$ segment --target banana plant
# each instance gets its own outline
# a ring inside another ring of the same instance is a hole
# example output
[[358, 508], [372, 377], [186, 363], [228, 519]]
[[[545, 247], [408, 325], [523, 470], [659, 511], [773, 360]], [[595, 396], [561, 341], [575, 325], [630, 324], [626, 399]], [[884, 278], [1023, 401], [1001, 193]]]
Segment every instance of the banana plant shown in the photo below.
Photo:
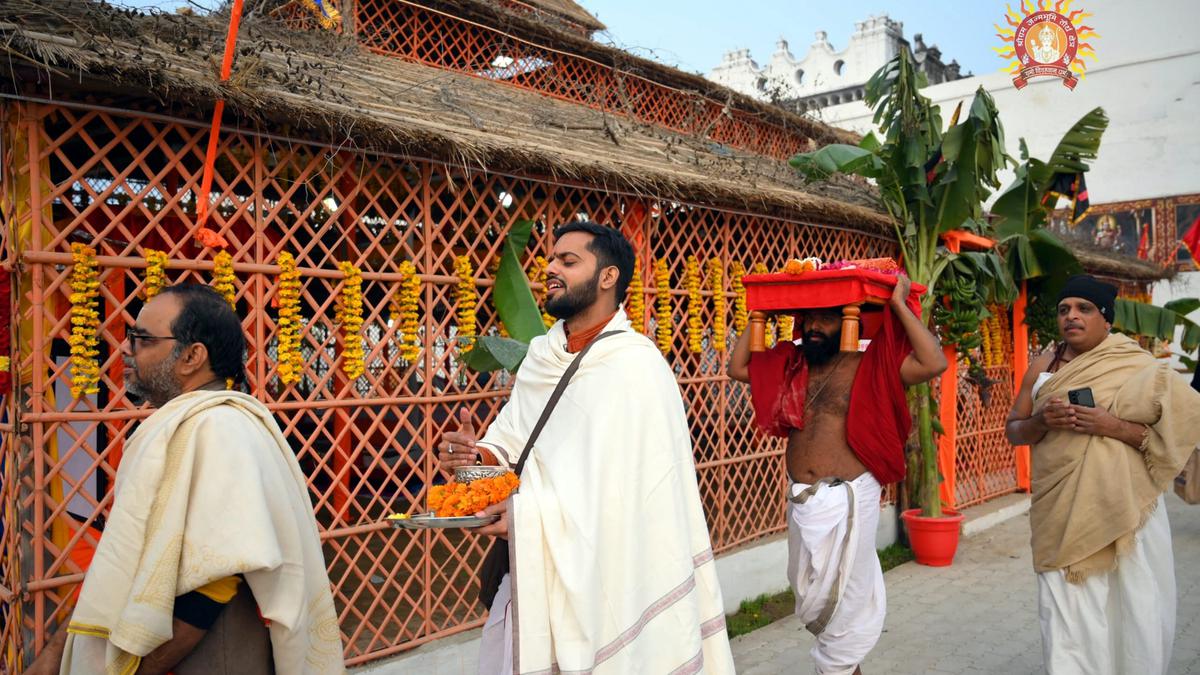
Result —
[[[930, 322], [935, 301], [947, 291], [940, 279], [955, 262], [988, 270], [1002, 270], [1004, 265], [995, 252], [956, 255], [941, 245], [940, 236], [963, 227], [989, 236], [993, 234], [983, 215], [983, 205], [994, 190], [1001, 188], [998, 172], [1013, 161], [1005, 152], [1004, 132], [993, 100], [982, 87], [977, 90], [963, 122], [954, 119], [943, 134], [940, 108], [919, 92], [926, 83], [924, 74], [916, 71], [910, 54], [905, 49], [872, 76], [866, 84], [865, 102], [875, 109], [874, 122], [882, 133], [882, 140], [870, 132], [856, 145], [834, 144], [792, 158], [791, 163], [807, 180], [822, 180], [840, 172], [870, 178], [879, 188], [882, 204], [890, 215], [909, 278], [929, 289], [922, 298], [923, 317]], [[941, 517], [930, 384], [914, 386], [920, 453], [918, 491], [923, 517]], [[1004, 271], [984, 284], [1004, 286], [1011, 293], [1011, 275]], [[958, 277], [960, 268], [949, 271], [948, 277]]]
[[488, 335], [473, 337], [474, 347], [464, 355], [463, 361], [468, 367], [481, 372], [490, 372], [501, 369], [516, 372], [525, 356], [533, 338], [547, 332], [521, 262], [521, 256], [529, 241], [534, 223], [530, 220], [518, 220], [511, 227], [501, 251], [500, 264], [495, 276], [492, 299], [501, 321], [511, 337]]
[[1114, 308], [1115, 315], [1113, 325], [1114, 329], [1133, 335], [1151, 337], [1164, 340], [1174, 340], [1177, 327], [1182, 329], [1179, 345], [1180, 357], [1188, 367], [1195, 368], [1197, 359], [1192, 355], [1200, 345], [1200, 325], [1189, 319], [1188, 315], [1200, 308], [1200, 298], [1182, 298], [1165, 303], [1162, 307], [1119, 297]]

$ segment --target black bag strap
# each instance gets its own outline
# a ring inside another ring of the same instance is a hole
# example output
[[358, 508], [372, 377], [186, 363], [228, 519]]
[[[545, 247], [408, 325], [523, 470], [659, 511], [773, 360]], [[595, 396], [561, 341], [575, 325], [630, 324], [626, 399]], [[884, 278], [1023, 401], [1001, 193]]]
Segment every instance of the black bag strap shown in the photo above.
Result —
[[602, 339], [624, 331], [609, 331], [599, 335], [577, 354], [561, 377], [533, 429], [514, 469], [515, 473], [519, 477], [533, 447], [549, 417], [576, 371], [579, 367], [582, 359], [593, 346]]

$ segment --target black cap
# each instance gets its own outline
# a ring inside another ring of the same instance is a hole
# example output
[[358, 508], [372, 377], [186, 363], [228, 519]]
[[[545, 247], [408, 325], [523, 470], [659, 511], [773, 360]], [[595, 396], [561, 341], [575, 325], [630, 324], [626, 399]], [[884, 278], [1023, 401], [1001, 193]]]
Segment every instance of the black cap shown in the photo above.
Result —
[[1112, 323], [1115, 316], [1115, 301], [1119, 290], [1114, 285], [1099, 281], [1095, 277], [1085, 274], [1070, 276], [1058, 297], [1058, 302], [1069, 297], [1083, 298], [1095, 304], [1100, 310], [1108, 323]]

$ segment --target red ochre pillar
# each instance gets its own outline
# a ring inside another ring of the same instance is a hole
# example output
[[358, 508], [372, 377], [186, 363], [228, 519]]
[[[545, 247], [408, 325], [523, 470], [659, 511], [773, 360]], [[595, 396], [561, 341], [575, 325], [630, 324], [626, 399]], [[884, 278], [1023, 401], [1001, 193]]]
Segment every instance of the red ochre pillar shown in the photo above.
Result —
[[938, 442], [938, 465], [942, 478], [940, 493], [943, 504], [951, 508], [955, 507], [957, 412], [958, 379], [957, 372], [958, 365], [955, 346], [945, 346], [944, 351], [949, 365], [940, 378], [939, 416], [943, 431]]
[[[1012, 321], [1013, 349], [1012, 369], [1014, 393], [1014, 398], [1019, 393], [1022, 380], [1028, 368], [1029, 345], [1028, 334], [1028, 327], [1025, 323], [1026, 311], [1028, 299], [1026, 283], [1022, 281], [1018, 297], [1014, 303]], [[1031, 491], [1031, 459], [1029, 446], [1016, 446], [1014, 450], [1017, 482], [1018, 488], [1026, 492]]]

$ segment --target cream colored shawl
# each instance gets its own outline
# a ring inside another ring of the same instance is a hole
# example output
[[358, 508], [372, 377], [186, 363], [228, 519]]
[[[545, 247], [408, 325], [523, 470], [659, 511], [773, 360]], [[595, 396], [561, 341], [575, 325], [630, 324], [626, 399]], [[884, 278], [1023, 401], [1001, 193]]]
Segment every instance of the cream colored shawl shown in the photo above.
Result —
[[68, 628], [70, 635], [61, 670], [62, 674], [133, 673], [143, 657], [171, 638], [174, 598], [215, 580], [242, 573], [264, 618], [269, 620], [276, 672], [283, 674], [344, 673], [340, 633], [312, 506], [301, 469], [267, 408], [253, 397], [233, 392], [198, 391], [178, 396], [144, 421], [129, 441], [116, 478], [114, 504]]
[[1034, 402], [1035, 411], [1041, 411], [1052, 397], [1067, 401], [1067, 391], [1090, 386], [1097, 406], [1126, 421], [1150, 426], [1145, 452], [1114, 439], [1069, 431], [1051, 430], [1032, 449], [1032, 500], [1031, 515], [1033, 562], [1038, 573], [1065, 568], [1068, 580], [1077, 582], [1093, 574], [1114, 569], [1118, 558], [1132, 546], [1134, 534], [1153, 510], [1159, 495], [1169, 487], [1200, 439], [1200, 396], [1169, 368], [1169, 363], [1157, 361], [1129, 337], [1113, 333], [1095, 348], [1068, 362], [1041, 387]]
[[[623, 310], [604, 329], [624, 331], [600, 341], [589, 351], [534, 447], [510, 513], [516, 673], [734, 673], [734, 667], [724, 625], [723, 605], [701, 503], [684, 404], [671, 370], [649, 338], [632, 331]], [[568, 352], [561, 321], [546, 336], [535, 339], [518, 373], [513, 394], [483, 439], [503, 448], [509, 463], [514, 463], [558, 380], [575, 355]]]

